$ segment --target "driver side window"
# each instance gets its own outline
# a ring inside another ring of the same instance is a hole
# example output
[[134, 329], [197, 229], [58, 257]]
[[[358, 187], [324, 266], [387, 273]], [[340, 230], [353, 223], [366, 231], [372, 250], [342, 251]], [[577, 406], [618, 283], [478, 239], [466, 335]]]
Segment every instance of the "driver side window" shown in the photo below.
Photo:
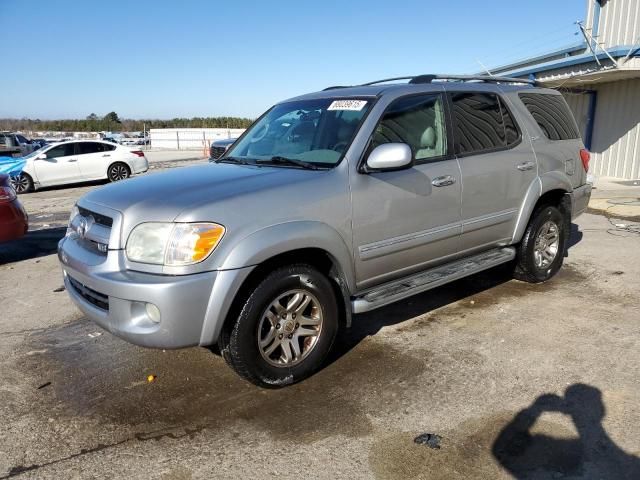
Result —
[[55, 147], [46, 152], [47, 158], [56, 158], [66, 156], [70, 156], [74, 155], [74, 144], [64, 144]]
[[447, 139], [442, 95], [438, 94], [427, 94], [404, 97], [394, 101], [387, 109], [380, 122], [377, 126], [372, 138], [372, 148], [387, 143], [407, 143], [411, 148], [416, 162], [424, 161], [446, 155]]

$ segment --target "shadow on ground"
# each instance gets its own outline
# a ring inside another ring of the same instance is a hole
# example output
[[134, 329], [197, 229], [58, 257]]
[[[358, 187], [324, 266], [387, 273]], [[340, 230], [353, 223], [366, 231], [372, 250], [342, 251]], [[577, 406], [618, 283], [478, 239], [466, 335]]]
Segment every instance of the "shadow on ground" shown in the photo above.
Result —
[[[528, 407], [519, 412], [501, 431], [492, 447], [492, 453], [499, 463], [517, 479], [578, 477], [583, 478], [640, 479], [640, 458], [626, 453], [609, 437], [602, 424], [606, 411], [602, 398], [602, 392], [595, 387], [583, 384], [574, 384], [567, 388], [563, 397], [552, 394], [541, 395]], [[544, 413], [560, 413], [570, 418], [579, 436], [570, 438], [560, 438], [546, 433], [535, 433], [531, 431]]]
[[66, 232], [66, 227], [61, 227], [38, 230], [29, 232], [24, 236], [16, 240], [0, 244], [0, 265], [8, 263], [18, 262], [52, 254], [56, 252], [59, 240], [63, 238]]

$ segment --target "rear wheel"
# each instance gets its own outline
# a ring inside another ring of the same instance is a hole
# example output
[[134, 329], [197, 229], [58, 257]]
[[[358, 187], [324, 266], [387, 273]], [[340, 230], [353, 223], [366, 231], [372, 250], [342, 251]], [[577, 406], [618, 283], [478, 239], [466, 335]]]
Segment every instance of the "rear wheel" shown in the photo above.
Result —
[[130, 176], [131, 172], [129, 168], [126, 164], [122, 163], [115, 163], [110, 165], [108, 171], [108, 178], [110, 182], [113, 182], [126, 179]]
[[554, 206], [545, 206], [538, 208], [532, 217], [518, 248], [516, 264], [514, 275], [517, 279], [531, 283], [538, 283], [546, 281], [555, 275], [562, 265], [565, 253], [566, 240], [568, 233], [566, 226], [567, 222], [560, 210]]
[[31, 192], [34, 190], [34, 186], [32, 178], [26, 173], [22, 172], [19, 176], [11, 178], [12, 184], [17, 193], [21, 194]]
[[227, 362], [240, 376], [257, 385], [270, 388], [281, 387], [301, 380], [313, 374], [321, 365], [333, 344], [338, 328], [338, 305], [332, 286], [326, 277], [309, 265], [299, 264], [280, 268], [272, 272], [255, 288], [246, 301], [237, 320], [222, 331], [219, 343], [223, 356]]

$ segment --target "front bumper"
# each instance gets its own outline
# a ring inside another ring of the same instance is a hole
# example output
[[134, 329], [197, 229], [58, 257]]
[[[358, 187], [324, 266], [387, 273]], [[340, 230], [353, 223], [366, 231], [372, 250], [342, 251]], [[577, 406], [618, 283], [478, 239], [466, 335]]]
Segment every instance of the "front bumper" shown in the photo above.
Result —
[[591, 195], [592, 187], [591, 183], [588, 183], [580, 187], [574, 189], [570, 195], [572, 203], [572, 220], [579, 216], [587, 210]]
[[[124, 253], [120, 250], [109, 250], [106, 255], [89, 251], [72, 238], [63, 238], [58, 245], [58, 255], [63, 271], [65, 287], [72, 300], [85, 315], [106, 330], [132, 343], [147, 347], [172, 349], [193, 346], [201, 344], [201, 336], [217, 272], [207, 272], [190, 275], [170, 276], [128, 271], [122, 267]], [[160, 310], [160, 323], [154, 322], [147, 312], [146, 303], [154, 304]]]

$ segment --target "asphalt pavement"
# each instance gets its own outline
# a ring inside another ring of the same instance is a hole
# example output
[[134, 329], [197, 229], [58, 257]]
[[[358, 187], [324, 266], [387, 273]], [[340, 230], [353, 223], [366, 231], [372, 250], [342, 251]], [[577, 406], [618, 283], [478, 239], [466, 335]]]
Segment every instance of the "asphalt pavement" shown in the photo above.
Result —
[[[573, 225], [570, 250], [561, 273], [545, 284], [531, 285], [513, 280], [503, 266], [355, 318], [353, 328], [343, 333], [328, 364], [309, 380], [281, 390], [262, 390], [236, 377], [219, 356], [204, 348], [169, 351], [143, 349], [117, 339], [84, 318], [67, 297], [54, 251], [74, 199], [97, 184], [51, 189], [20, 197], [35, 221], [25, 244], [9, 243], [0, 249], [0, 478], [151, 478], [158, 479], [225, 478], [331, 479], [514, 478], [640, 478], [640, 384], [637, 373], [640, 362], [640, 243], [640, 234], [614, 225], [609, 215], [597, 209], [580, 217]], [[617, 213], [614, 222], [633, 225], [632, 217]], [[191, 164], [169, 161], [162, 169]]]

